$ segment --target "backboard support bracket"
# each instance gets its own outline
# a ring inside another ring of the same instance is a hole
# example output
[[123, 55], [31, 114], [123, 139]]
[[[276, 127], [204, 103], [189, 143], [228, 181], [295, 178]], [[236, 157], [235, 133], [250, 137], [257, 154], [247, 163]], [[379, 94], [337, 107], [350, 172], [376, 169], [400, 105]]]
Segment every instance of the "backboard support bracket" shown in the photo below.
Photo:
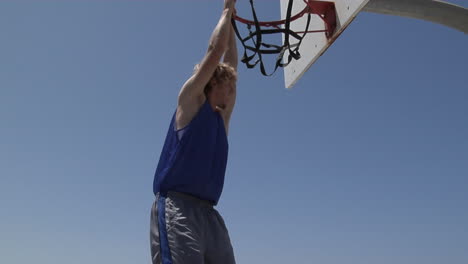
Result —
[[337, 23], [336, 18], [336, 11], [334, 2], [324, 1], [304, 1], [307, 5], [309, 13], [317, 15], [324, 21], [325, 25], [325, 34], [328, 39], [332, 38], [334, 31], [335, 33]]

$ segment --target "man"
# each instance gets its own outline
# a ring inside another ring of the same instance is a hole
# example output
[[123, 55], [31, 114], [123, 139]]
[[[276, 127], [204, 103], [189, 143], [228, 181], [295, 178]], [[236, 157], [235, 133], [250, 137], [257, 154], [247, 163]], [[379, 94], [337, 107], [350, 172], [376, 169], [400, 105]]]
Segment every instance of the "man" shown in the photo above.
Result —
[[222, 191], [228, 151], [227, 137], [231, 115], [234, 107], [236, 95], [236, 86], [237, 52], [235, 36], [231, 24], [231, 19], [235, 11], [235, 0], [225, 0], [222, 16], [212, 34], [206, 55], [196, 67], [194, 73], [186, 82], [180, 90], [176, 112], [173, 116], [155, 175], [153, 187], [156, 198], [151, 211], [150, 244], [153, 264], [195, 264], [216, 263], [231, 264], [235, 263], [233, 251], [228, 233], [222, 218], [213, 206], [217, 204]]

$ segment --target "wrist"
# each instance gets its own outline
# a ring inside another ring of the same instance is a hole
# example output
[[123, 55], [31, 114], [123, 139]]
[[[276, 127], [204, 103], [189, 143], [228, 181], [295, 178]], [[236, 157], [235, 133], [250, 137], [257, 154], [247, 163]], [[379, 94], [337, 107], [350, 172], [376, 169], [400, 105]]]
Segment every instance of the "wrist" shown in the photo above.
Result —
[[235, 8], [233, 6], [229, 5], [225, 5], [223, 9], [225, 13], [226, 12], [230, 14], [232, 14]]

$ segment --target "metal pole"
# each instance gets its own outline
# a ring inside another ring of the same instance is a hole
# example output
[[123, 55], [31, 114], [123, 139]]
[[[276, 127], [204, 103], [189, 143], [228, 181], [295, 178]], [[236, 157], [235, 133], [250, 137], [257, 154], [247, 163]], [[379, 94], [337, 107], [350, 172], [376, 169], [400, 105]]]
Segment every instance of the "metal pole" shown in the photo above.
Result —
[[455, 29], [468, 34], [468, 8], [449, 3], [443, 1], [431, 0], [370, 0], [363, 10], [363, 11], [375, 13], [393, 15], [419, 19], [441, 24]]

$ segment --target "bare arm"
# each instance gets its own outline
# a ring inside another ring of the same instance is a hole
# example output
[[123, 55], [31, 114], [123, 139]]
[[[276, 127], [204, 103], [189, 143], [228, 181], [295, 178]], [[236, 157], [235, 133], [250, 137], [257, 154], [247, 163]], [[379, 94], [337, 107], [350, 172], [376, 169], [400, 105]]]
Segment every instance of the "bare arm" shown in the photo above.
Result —
[[[237, 72], [238, 58], [237, 47], [236, 42], [236, 38], [234, 30], [231, 25], [230, 29], [229, 42], [228, 48], [224, 56], [224, 62], [233, 67]], [[235, 105], [237, 89], [236, 87], [236, 83], [233, 83], [230, 92], [229, 100], [226, 104], [226, 108], [224, 112], [225, 126], [227, 131], [229, 130], [229, 126], [231, 115], [233, 111]], [[234, 13], [235, 15], [235, 10]]]
[[[236, 39], [235, 33], [233, 27], [231, 26], [229, 30], [229, 38], [228, 47], [226, 52], [224, 56], [224, 61], [225, 63], [231, 65], [237, 72], [238, 58]], [[234, 10], [233, 16], [235, 15], [235, 11]]]
[[217, 66], [228, 46], [229, 36], [231, 24], [231, 18], [234, 8], [235, 0], [225, 0], [224, 9], [220, 19], [211, 36], [207, 52], [199, 65], [199, 69], [188, 79], [181, 89], [178, 98], [178, 103], [176, 119], [177, 128], [181, 128], [188, 124], [194, 116], [205, 99], [204, 90], [205, 86], [210, 80]]

